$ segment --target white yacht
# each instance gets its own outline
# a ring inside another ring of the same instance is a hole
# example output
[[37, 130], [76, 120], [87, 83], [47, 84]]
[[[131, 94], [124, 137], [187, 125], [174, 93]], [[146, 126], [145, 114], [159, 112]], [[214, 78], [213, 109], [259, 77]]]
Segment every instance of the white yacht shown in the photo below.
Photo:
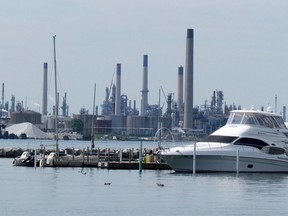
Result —
[[163, 160], [176, 172], [194, 172], [209, 172], [271, 172], [275, 173], [284, 172], [288, 172], [288, 130], [285, 125], [282, 116], [271, 112], [267, 112], [252, 110], [236, 110], [231, 112], [226, 125], [219, 129], [203, 140], [194, 144], [170, 148], [162, 148], [160, 154]]

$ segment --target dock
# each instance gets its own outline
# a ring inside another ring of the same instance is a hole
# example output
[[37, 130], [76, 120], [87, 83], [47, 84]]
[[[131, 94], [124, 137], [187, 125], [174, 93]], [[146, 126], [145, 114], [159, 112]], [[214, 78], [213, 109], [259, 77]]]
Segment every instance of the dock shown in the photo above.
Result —
[[[116, 162], [118, 161], [110, 162], [105, 162], [85, 161], [84, 162], [78, 161], [54, 161], [54, 163], [52, 166], [46, 165], [49, 167], [82, 167], [108, 169], [123, 169], [138, 170], [139, 168], [139, 162]], [[142, 163], [142, 169], [145, 170], [167, 170], [172, 169], [165, 163], [156, 163], [152, 162], [154, 163]]]
[[[79, 150], [71, 149], [67, 149], [61, 153], [59, 157], [56, 156], [55, 151], [51, 150], [40, 149], [36, 150], [36, 155], [34, 150], [29, 151], [27, 150], [22, 152], [21, 156], [18, 155], [13, 161], [13, 166], [28, 166], [51, 167], [85, 167], [107, 169], [139, 169], [140, 164], [139, 161], [141, 161], [141, 169], [145, 170], [167, 170], [171, 169], [159, 156], [156, 151], [152, 150], [146, 151], [146, 148], [140, 158], [139, 149], [132, 149], [116, 150], [108, 148], [106, 149], [99, 149], [99, 148], [92, 151], [88, 149]], [[18, 154], [21, 152], [18, 148], [17, 153]], [[10, 157], [6, 153], [6, 157]], [[34, 160], [36, 157], [36, 162]], [[26, 152], [26, 155], [23, 153]]]

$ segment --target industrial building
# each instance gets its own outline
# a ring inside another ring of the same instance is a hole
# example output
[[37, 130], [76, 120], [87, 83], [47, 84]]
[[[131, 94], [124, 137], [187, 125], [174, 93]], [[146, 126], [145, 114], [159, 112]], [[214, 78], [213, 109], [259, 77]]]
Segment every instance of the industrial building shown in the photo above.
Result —
[[[115, 83], [111, 83], [110, 87], [106, 87], [104, 100], [101, 106], [102, 110], [100, 115], [98, 112], [98, 106], [94, 107], [96, 111], [95, 118], [87, 110], [83, 110], [78, 114], [73, 114], [73, 118], [69, 117], [69, 106], [67, 102], [67, 92], [63, 97], [61, 106], [62, 112], [57, 123], [55, 117], [55, 105], [53, 108], [53, 113], [48, 113], [47, 77], [48, 63], [44, 63], [43, 68], [43, 83], [42, 114], [25, 109], [22, 102], [16, 101], [13, 94], [11, 98], [11, 106], [9, 110], [9, 103], [4, 101], [4, 82], [2, 85], [2, 97], [0, 115], [2, 122], [14, 124], [24, 122], [30, 122], [37, 125], [41, 125], [42, 130], [50, 132], [56, 129], [56, 123], [61, 131], [71, 131], [73, 120], [81, 121], [83, 128], [82, 134], [84, 139], [90, 139], [92, 133], [102, 135], [112, 134], [120, 139], [126, 139], [138, 137], [143, 138], [155, 137], [154, 136], [160, 127], [165, 128], [173, 132], [177, 139], [195, 139], [211, 133], [225, 124], [230, 110], [242, 108], [234, 105], [224, 105], [224, 93], [220, 90], [215, 90], [212, 94], [210, 101], [205, 101], [203, 105], [198, 106], [194, 106], [193, 100], [194, 96], [194, 46], [194, 30], [188, 28], [186, 38], [186, 48], [185, 67], [179, 66], [175, 73], [177, 77], [177, 94], [171, 93], [165, 94], [162, 88], [161, 89], [164, 95], [166, 104], [166, 111], [158, 104], [149, 104], [148, 74], [149, 70], [148, 54], [143, 55], [143, 62], [142, 69], [138, 71], [142, 74], [142, 86], [139, 90], [141, 97], [140, 109], [137, 108], [136, 100], [129, 99], [128, 95], [122, 92], [121, 84], [122, 74], [125, 75], [125, 71], [121, 71], [121, 63], [116, 63], [116, 78]], [[283, 115], [286, 119], [286, 109], [283, 108]]]

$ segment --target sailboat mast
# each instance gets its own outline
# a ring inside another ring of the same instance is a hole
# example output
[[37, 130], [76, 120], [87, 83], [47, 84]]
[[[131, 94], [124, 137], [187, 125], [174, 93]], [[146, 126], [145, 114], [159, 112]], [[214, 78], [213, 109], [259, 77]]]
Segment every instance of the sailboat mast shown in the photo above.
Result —
[[95, 147], [94, 142], [94, 124], [95, 108], [95, 103], [96, 87], [96, 82], [94, 85], [94, 90], [93, 105], [92, 119], [91, 134], [91, 149], [93, 149]]
[[59, 149], [58, 140], [59, 140], [58, 133], [58, 98], [57, 81], [57, 73], [56, 68], [57, 70], [56, 63], [56, 45], [55, 38], [56, 40], [56, 35], [54, 35], [53, 38], [54, 57], [54, 64], [55, 80], [55, 127], [56, 135], [55, 133], [56, 145], [56, 152], [59, 153]]

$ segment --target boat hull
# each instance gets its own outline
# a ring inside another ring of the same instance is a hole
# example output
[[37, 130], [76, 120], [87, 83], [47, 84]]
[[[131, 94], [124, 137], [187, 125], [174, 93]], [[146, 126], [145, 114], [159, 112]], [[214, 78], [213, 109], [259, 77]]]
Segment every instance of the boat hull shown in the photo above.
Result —
[[238, 157], [238, 163], [237, 160], [237, 156], [221, 155], [197, 155], [193, 161], [193, 155], [174, 155], [170, 154], [168, 155], [162, 155], [163, 160], [176, 172], [193, 172], [193, 163], [195, 160], [195, 172], [254, 172], [252, 173], [259, 172], [282, 173], [288, 173], [288, 158], [283, 157], [282, 159], [273, 158], [249, 157]]
[[[34, 158], [26, 160], [24, 159], [18, 158], [14, 158], [12, 162], [13, 166], [20, 166], [33, 167], [35, 166], [34, 162]], [[36, 166], [39, 166], [39, 160], [36, 161]]]

